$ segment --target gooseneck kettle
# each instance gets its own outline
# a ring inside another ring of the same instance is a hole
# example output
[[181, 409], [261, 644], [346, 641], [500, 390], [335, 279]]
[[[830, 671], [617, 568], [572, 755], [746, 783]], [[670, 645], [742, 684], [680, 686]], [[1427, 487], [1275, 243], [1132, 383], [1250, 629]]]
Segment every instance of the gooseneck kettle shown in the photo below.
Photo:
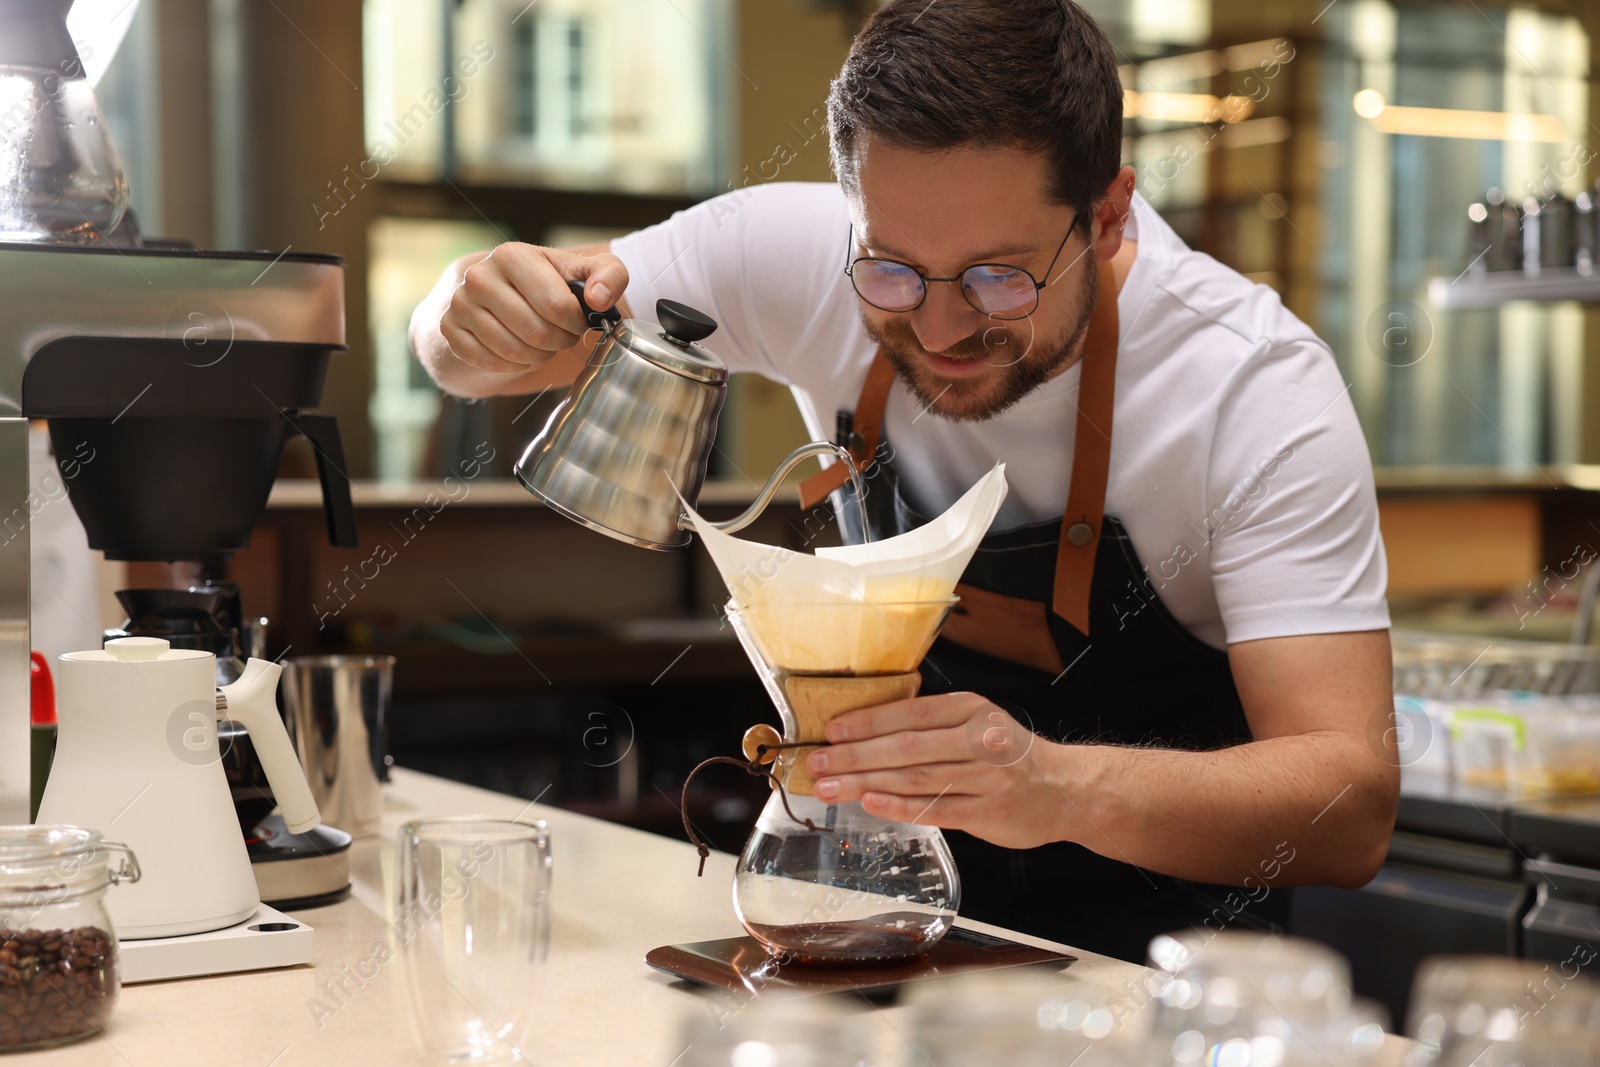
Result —
[[221, 929], [249, 919], [261, 902], [218, 751], [217, 719], [223, 715], [247, 728], [289, 830], [297, 834], [320, 823], [320, 816], [277, 709], [275, 699], [281, 666], [251, 658], [236, 683], [217, 688], [215, 657], [210, 652], [173, 648], [162, 638], [132, 637], [108, 641], [104, 649], [63, 654], [57, 662], [58, 744], [37, 822], [82, 825], [123, 841], [139, 856], [144, 878], [106, 901], [111, 918], [122, 940], [156, 938]]
[[[698, 343], [718, 329], [715, 320], [691, 307], [668, 299], [656, 302], [657, 323], [639, 319], [622, 320], [618, 311], [595, 311], [583, 301], [583, 282], [568, 282], [591, 328], [602, 334], [568, 394], [513, 467], [518, 481], [551, 509], [601, 534], [648, 549], [674, 549], [688, 545], [693, 524], [681, 505], [695, 503], [703, 486], [729, 379], [727, 366], [718, 356]], [[784, 459], [742, 514], [714, 525], [727, 533], [745, 528], [763, 512], [792, 470], [810, 457], [830, 456], [845, 464], [858, 503], [865, 491], [850, 452], [840, 444], [818, 441], [799, 446]]]

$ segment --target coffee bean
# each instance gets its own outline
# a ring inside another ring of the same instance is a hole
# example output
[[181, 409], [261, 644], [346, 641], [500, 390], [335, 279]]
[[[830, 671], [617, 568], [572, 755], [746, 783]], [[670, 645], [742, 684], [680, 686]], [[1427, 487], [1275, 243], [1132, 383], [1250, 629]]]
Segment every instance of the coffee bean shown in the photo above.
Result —
[[82, 927], [70, 930], [0, 930], [0, 1052], [58, 1042], [92, 1034], [103, 1028], [110, 1015], [118, 989], [114, 944], [107, 932], [96, 927]]

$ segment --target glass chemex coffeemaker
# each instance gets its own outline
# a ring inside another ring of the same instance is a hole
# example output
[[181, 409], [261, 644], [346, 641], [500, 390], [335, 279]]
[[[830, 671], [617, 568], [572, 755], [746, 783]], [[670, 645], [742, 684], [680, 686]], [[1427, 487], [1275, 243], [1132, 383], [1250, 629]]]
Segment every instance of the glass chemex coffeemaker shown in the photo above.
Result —
[[[515, 472], [526, 487], [554, 510], [610, 537], [653, 549], [684, 547], [696, 530], [735, 596], [726, 615], [777, 709], [784, 728], [757, 727], [746, 736], [745, 760], [719, 757], [770, 777], [775, 790], [740, 858], [733, 891], [736, 914], [770, 959], [808, 963], [876, 963], [917, 958], [947, 934], [960, 906], [959, 877], [939, 830], [875, 818], [858, 803], [826, 804], [815, 798], [804, 762], [830, 720], [847, 711], [915, 696], [921, 683], [917, 669], [955, 600], [951, 592], [1005, 495], [1003, 469], [998, 468], [945, 515], [912, 534], [875, 545], [819, 550], [816, 557], [736, 540], [729, 535], [755, 521], [788, 473], [810, 456], [830, 456], [846, 464], [856, 503], [863, 495], [859, 472], [847, 448], [822, 441], [804, 445], [784, 460], [745, 512], [726, 522], [710, 523], [694, 513], [726, 388], [727, 366], [699, 344], [717, 325], [695, 309], [665, 299], [657, 304], [657, 323], [583, 309], [601, 337], [569, 394], [519, 460]], [[570, 285], [581, 305], [583, 285]]]
[[937, 828], [889, 821], [868, 813], [860, 802], [829, 804], [817, 799], [805, 760], [823, 740], [828, 722], [849, 711], [915, 697], [922, 682], [917, 669], [956, 598], [916, 602], [788, 601], [777, 598], [727, 610], [727, 618], [759, 674], [782, 720], [782, 733], [764, 724], [747, 731], [743, 747], [746, 758], [757, 764], [772, 763], [773, 792], [739, 858], [733, 888], [735, 910], [744, 928], [776, 959], [806, 963], [855, 963], [896, 961], [920, 956], [946, 935], [961, 903], [959, 877], [945, 839]]

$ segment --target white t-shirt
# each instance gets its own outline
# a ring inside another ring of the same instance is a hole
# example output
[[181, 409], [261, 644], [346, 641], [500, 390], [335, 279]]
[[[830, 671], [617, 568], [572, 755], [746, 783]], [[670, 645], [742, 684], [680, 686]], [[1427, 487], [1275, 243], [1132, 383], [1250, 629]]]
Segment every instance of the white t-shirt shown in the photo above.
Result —
[[[1145, 201], [1136, 196], [1126, 236], [1137, 241], [1137, 257], [1119, 295], [1120, 340], [1106, 513], [1122, 520], [1152, 584], [1176, 619], [1213, 647], [1263, 638], [1387, 628], [1386, 573], [1369, 455], [1344, 381], [1328, 348], [1267, 289], [1187, 246]], [[837, 410], [853, 410], [876, 348], [859, 321], [856, 296], [845, 273], [850, 216], [837, 184], [773, 183], [728, 193], [612, 243], [631, 275], [626, 297], [635, 314], [649, 318], [659, 296], [679, 300], [709, 313], [721, 326], [706, 343], [736, 372], [755, 372], [790, 386], [812, 436], [832, 440]], [[1006, 462], [1010, 491], [994, 530], [1062, 517], [1070, 479], [1080, 369], [1075, 365], [996, 417], [982, 422], [957, 422], [926, 414], [898, 381], [889, 397], [884, 425], [907, 502], [923, 514], [938, 515], [998, 461]]]

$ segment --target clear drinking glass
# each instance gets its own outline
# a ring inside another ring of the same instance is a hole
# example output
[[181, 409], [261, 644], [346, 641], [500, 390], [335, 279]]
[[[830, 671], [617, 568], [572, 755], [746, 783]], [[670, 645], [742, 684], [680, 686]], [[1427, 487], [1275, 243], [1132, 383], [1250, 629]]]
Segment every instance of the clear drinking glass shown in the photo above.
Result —
[[521, 1046], [529, 1042], [550, 935], [551, 840], [543, 821], [517, 821], [468, 816], [415, 820], [402, 827], [399, 838], [396, 934], [405, 971], [415, 1037], [424, 1054], [452, 1064], [504, 1063], [522, 1059]]

